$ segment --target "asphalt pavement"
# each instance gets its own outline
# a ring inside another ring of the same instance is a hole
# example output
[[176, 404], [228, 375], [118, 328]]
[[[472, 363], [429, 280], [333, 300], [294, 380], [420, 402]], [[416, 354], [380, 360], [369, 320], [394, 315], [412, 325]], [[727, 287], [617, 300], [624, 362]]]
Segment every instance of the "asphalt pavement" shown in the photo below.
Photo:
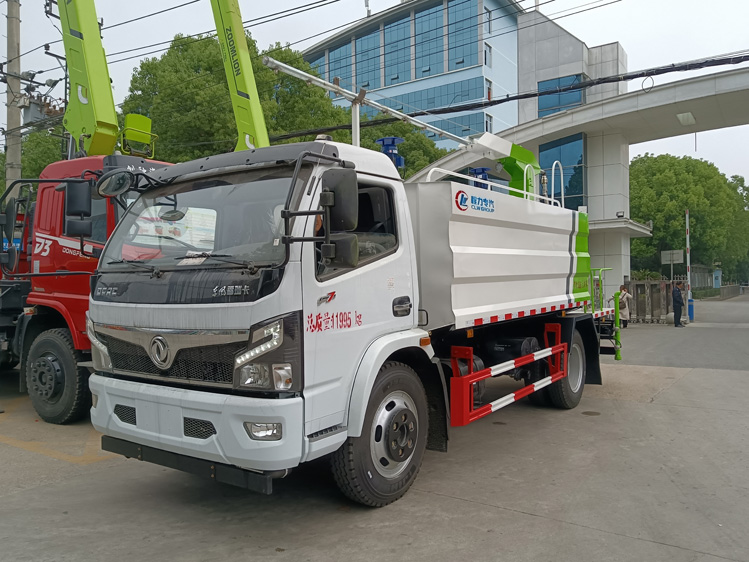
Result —
[[[727, 301], [701, 301], [696, 306], [696, 322], [681, 330], [661, 325], [632, 325], [623, 332], [625, 360], [603, 359], [604, 386], [587, 386], [580, 407], [569, 411], [540, 408], [521, 402], [452, 433], [448, 454], [427, 452], [417, 483], [403, 499], [383, 509], [367, 509], [351, 503], [338, 493], [323, 461], [302, 468], [278, 483], [273, 496], [261, 496], [156, 466], [116, 457], [99, 451], [99, 437], [87, 421], [62, 428], [37, 421], [27, 397], [18, 395], [15, 378], [0, 379], [0, 465], [0, 561], [177, 560], [181, 562], [217, 560], [276, 560], [347, 561], [397, 559], [439, 561], [472, 560], [544, 561], [749, 561], [749, 367], [749, 299], [748, 295]], [[498, 395], [513, 385], [500, 379], [489, 389]]]

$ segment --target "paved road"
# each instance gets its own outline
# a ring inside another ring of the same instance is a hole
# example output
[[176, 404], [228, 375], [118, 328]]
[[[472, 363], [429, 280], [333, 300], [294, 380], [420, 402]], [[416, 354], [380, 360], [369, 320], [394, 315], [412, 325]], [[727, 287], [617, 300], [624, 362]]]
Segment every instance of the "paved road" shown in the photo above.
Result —
[[[381, 510], [362, 509], [340, 497], [322, 462], [302, 469], [277, 484], [277, 493], [267, 498], [147, 464], [115, 458], [97, 451], [98, 436], [86, 422], [62, 428], [37, 422], [27, 399], [19, 396], [7, 379], [0, 388], [0, 453], [0, 561], [94, 561], [127, 559], [196, 561], [209, 560], [427, 560], [431, 562], [463, 560], [554, 561], [749, 561], [749, 415], [749, 373], [746, 358], [749, 336], [749, 297], [723, 302], [698, 302], [697, 317], [705, 321], [681, 330], [663, 326], [634, 325], [625, 331], [626, 362], [604, 361], [604, 387], [588, 387], [580, 407], [569, 412], [518, 404], [454, 432], [448, 455], [428, 452], [416, 485], [403, 500]], [[506, 383], [498, 380], [493, 392], [501, 392]]]

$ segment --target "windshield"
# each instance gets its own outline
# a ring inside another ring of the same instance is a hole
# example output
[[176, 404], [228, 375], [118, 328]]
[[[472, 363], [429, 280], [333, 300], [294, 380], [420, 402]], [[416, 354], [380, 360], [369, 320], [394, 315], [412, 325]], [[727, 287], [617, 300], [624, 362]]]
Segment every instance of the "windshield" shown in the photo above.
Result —
[[[99, 271], [121, 270], [125, 263], [144, 264], [164, 270], [192, 267], [238, 267], [251, 262], [259, 266], [280, 263], [285, 259], [285, 248], [281, 241], [283, 230], [282, 210], [286, 205], [294, 169], [292, 166], [275, 166], [258, 170], [238, 172], [178, 183], [150, 190], [141, 195], [126, 211], [100, 261]], [[309, 177], [311, 166], [301, 168], [296, 187], [304, 185]]]

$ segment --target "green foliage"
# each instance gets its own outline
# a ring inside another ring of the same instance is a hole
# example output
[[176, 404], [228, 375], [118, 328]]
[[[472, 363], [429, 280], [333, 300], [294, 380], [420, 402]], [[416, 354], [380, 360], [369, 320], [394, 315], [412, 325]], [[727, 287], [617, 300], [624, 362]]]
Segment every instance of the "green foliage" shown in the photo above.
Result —
[[[630, 202], [632, 218], [640, 222], [653, 221], [653, 238], [634, 239], [631, 246], [632, 266], [638, 269], [661, 270], [660, 251], [685, 248], [685, 209], [690, 211], [691, 262], [710, 266], [718, 260], [727, 273], [734, 274], [745, 269], [749, 264], [749, 215], [746, 189], [743, 178], [735, 176], [729, 180], [712, 164], [703, 160], [667, 155], [655, 156], [648, 154], [633, 159], [630, 168]], [[677, 266], [674, 270], [681, 273], [683, 268]]]
[[[53, 162], [61, 160], [62, 156], [61, 151], [61, 139], [57, 136], [50, 135], [47, 131], [37, 131], [24, 136], [22, 142], [22, 168], [21, 173], [23, 178], [37, 178], [46, 166]], [[5, 169], [6, 155], [3, 151], [0, 155], [0, 185], [2, 185], [0, 193], [4, 192], [5, 188]], [[61, 129], [59, 128], [53, 133], [61, 134]]]
[[[156, 158], [174, 163], [234, 150], [236, 142], [236, 129], [218, 41], [213, 38], [189, 38], [177, 36], [168, 51], [160, 57], [144, 60], [134, 72], [128, 95], [123, 105], [123, 113], [140, 113], [153, 118], [153, 132], [159, 136], [156, 147]], [[350, 111], [334, 105], [326, 91], [284, 74], [274, 72], [263, 65], [255, 42], [248, 34], [247, 39], [261, 105], [270, 137], [292, 132], [349, 123], [351, 119]], [[362, 129], [362, 146], [378, 150], [375, 139], [385, 136], [403, 136], [406, 140], [398, 148], [406, 160], [405, 175], [410, 175], [448, 152], [435, 147], [434, 143], [409, 125], [400, 123]], [[273, 58], [307, 72], [314, 72], [298, 51], [276, 44], [269, 49]], [[330, 134], [335, 141], [351, 143], [351, 134], [348, 129]], [[279, 142], [284, 143], [314, 140], [312, 135]]]
[[643, 269], [641, 270], [635, 270], [631, 271], [631, 278], [634, 280], [661, 280], [662, 276], [660, 272]]
[[365, 127], [361, 129], [361, 146], [379, 151], [380, 147], [375, 141], [380, 138], [391, 136], [404, 138], [404, 142], [398, 145], [399, 154], [405, 158], [405, 169], [401, 171], [402, 177], [407, 178], [433, 162], [446, 155], [450, 151], [437, 148], [433, 142], [412, 125], [400, 121], [394, 123], [386, 124], [379, 126]]
[[720, 296], [721, 290], [720, 288], [715, 289], [714, 287], [710, 289], [698, 289], [692, 291], [693, 299], [698, 300], [713, 297]]

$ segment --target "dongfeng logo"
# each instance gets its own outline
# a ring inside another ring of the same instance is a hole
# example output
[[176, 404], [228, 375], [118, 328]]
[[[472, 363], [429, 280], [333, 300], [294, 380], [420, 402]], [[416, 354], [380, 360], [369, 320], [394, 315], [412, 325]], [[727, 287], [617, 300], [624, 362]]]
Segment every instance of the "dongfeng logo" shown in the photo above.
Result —
[[463, 190], [457, 192], [455, 199], [455, 202], [458, 209], [462, 211], [466, 211], [468, 207], [468, 196]]
[[160, 368], [167, 368], [169, 357], [169, 349], [166, 340], [160, 336], [156, 336], [151, 340], [150, 347], [150, 353], [153, 363]]

